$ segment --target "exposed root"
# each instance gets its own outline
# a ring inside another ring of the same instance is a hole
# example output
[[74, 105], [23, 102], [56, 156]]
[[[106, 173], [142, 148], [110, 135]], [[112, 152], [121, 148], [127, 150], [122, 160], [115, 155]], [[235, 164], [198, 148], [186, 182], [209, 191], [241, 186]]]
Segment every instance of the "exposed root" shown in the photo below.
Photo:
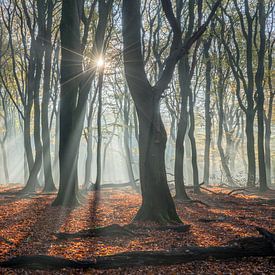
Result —
[[45, 269], [79, 268], [107, 269], [151, 265], [171, 265], [180, 264], [193, 261], [202, 261], [210, 258], [217, 259], [232, 259], [246, 257], [260, 257], [275, 256], [275, 252], [269, 240], [264, 238], [250, 237], [232, 241], [231, 245], [212, 247], [183, 247], [177, 250], [165, 251], [143, 251], [129, 252], [99, 257], [97, 257], [95, 261], [76, 261], [63, 258], [44, 255], [24, 256], [18, 256], [6, 261], [0, 262], [0, 267], [18, 268]]

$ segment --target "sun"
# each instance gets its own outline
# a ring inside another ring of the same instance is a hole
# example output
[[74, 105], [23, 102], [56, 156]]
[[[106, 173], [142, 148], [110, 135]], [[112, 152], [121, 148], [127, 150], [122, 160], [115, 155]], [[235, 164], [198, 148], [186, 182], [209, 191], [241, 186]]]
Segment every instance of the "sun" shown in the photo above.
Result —
[[96, 61], [96, 66], [99, 68], [103, 68], [105, 64], [104, 58], [103, 57], [99, 57]]

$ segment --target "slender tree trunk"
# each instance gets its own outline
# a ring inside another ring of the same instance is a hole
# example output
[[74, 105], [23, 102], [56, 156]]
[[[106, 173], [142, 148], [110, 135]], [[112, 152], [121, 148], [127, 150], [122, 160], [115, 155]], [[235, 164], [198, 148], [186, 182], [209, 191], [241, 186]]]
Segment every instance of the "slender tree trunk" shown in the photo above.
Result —
[[24, 114], [25, 114], [24, 119], [24, 127], [23, 131], [24, 137], [24, 148], [27, 162], [28, 172], [28, 177], [34, 164], [33, 152], [32, 151], [31, 136], [30, 123], [31, 115], [32, 103], [32, 99], [28, 99], [27, 102], [28, 100], [27, 104], [24, 109], [25, 109]]
[[254, 141], [254, 117], [255, 115], [253, 110], [247, 110], [246, 115], [246, 125], [245, 129], [247, 141], [247, 149], [248, 169], [248, 177], [247, 186], [249, 187], [253, 187], [255, 186], [256, 172], [255, 154]]
[[245, 124], [243, 116], [243, 114], [242, 112], [241, 119], [241, 157], [243, 161], [244, 171], [245, 174], [248, 174], [248, 166], [245, 155]]
[[266, 173], [265, 156], [264, 147], [264, 121], [263, 101], [259, 105], [259, 97], [258, 100], [258, 108], [257, 112], [258, 128], [258, 152], [259, 172], [259, 177], [260, 191], [263, 192], [267, 191], [268, 190], [267, 186]]
[[3, 164], [5, 179], [5, 183], [9, 183], [9, 174], [7, 161], [7, 157], [6, 150], [4, 142], [0, 142], [1, 150], [2, 152]]
[[264, 192], [268, 190], [266, 176], [265, 156], [264, 147], [264, 87], [263, 89], [264, 81], [263, 83], [264, 77], [264, 71], [265, 67], [264, 63], [265, 55], [265, 43], [266, 39], [265, 34], [265, 5], [264, 0], [258, 0], [259, 15], [260, 35], [260, 46], [258, 52], [258, 66], [255, 78], [257, 93], [257, 111], [258, 133], [258, 158], [259, 172], [259, 176], [260, 192]]
[[[267, 186], [270, 186], [271, 184], [271, 155], [270, 148], [271, 130], [271, 118], [272, 116], [269, 117], [265, 119], [265, 158], [266, 172], [266, 176]], [[269, 100], [269, 110], [271, 110], [271, 115], [272, 113], [272, 106], [274, 95], [275, 94], [271, 94]]]
[[34, 45], [35, 57], [35, 70], [34, 87], [33, 92], [34, 114], [34, 134], [35, 152], [36, 152], [35, 156], [35, 160], [31, 170], [29, 176], [26, 186], [22, 189], [21, 193], [30, 193], [35, 192], [37, 181], [38, 183], [38, 175], [41, 168], [42, 162], [42, 145], [40, 137], [40, 100], [39, 94], [40, 84], [42, 69], [42, 61], [44, 52], [42, 44], [41, 38], [37, 38], [37, 40], [33, 41]]
[[199, 176], [198, 174], [197, 155], [196, 142], [194, 134], [195, 130], [195, 124], [193, 100], [192, 93], [190, 93], [189, 96], [189, 109], [190, 123], [190, 127], [188, 133], [189, 139], [190, 139], [192, 154], [192, 159], [193, 177], [194, 193], [198, 194], [199, 192], [200, 194]]
[[176, 142], [175, 161], [175, 168], [174, 172], [175, 178], [176, 199], [185, 200], [189, 199], [185, 189], [184, 182], [184, 171], [183, 167], [184, 157], [184, 142], [187, 130], [188, 122], [188, 113], [187, 109], [188, 99], [188, 94], [190, 91], [190, 80], [188, 76], [189, 74], [188, 56], [185, 56], [179, 63], [178, 68], [179, 78], [181, 93], [181, 108], [179, 120], [177, 130]]
[[95, 189], [98, 190], [100, 186], [101, 182], [102, 170], [101, 150], [102, 140], [101, 119], [102, 109], [102, 94], [103, 76], [103, 72], [100, 72], [99, 78], [98, 89], [98, 104], [97, 123], [97, 134], [98, 138], [97, 143], [97, 155], [96, 159], [97, 167], [96, 173], [97, 172], [95, 185]]
[[209, 49], [211, 44], [211, 40], [209, 37], [209, 40], [204, 43], [204, 55], [206, 62], [205, 76], [206, 80], [205, 95], [205, 105], [204, 103], [205, 111], [205, 135], [204, 156], [204, 167], [203, 182], [207, 185], [209, 184], [209, 180], [210, 160], [210, 155], [211, 133], [211, 124], [210, 103], [211, 81], [211, 62], [209, 54]]
[[224, 91], [223, 87], [224, 83], [223, 79], [222, 81], [223, 76], [220, 67], [219, 71], [219, 75], [218, 94], [218, 111], [219, 115], [218, 130], [218, 135], [217, 144], [221, 159], [222, 166], [224, 171], [225, 172], [228, 183], [232, 186], [234, 186], [234, 182], [229, 169], [228, 165], [222, 145], [223, 130], [224, 116], [224, 107], [223, 109], [224, 101], [224, 94], [223, 96]]
[[48, 14], [47, 29], [47, 33], [45, 36], [45, 47], [44, 70], [44, 76], [43, 91], [41, 111], [41, 118], [43, 149], [43, 163], [45, 184], [44, 187], [43, 192], [51, 192], [56, 191], [56, 187], [55, 187], [52, 174], [51, 155], [50, 140], [49, 117], [48, 110], [49, 106], [50, 92], [50, 85], [52, 52], [51, 38], [52, 20], [53, 5], [52, 1], [48, 1]]
[[123, 116], [124, 124], [123, 141], [125, 152], [126, 162], [128, 175], [131, 186], [136, 190], [137, 190], [137, 187], [135, 181], [133, 169], [132, 165], [130, 149], [129, 140], [129, 117], [130, 103], [127, 92], [128, 93], [127, 89], [125, 89], [124, 103], [123, 106]]
[[92, 104], [91, 103], [88, 117], [87, 134], [87, 144], [86, 153], [85, 172], [85, 177], [83, 189], [86, 190], [87, 190], [90, 184], [91, 179], [92, 165], [92, 120], [93, 114], [92, 116], [93, 110]]
[[53, 160], [54, 168], [54, 182], [57, 184], [59, 184], [59, 147], [60, 125], [60, 104], [58, 104], [57, 111], [57, 112], [55, 116], [55, 130], [54, 128], [55, 133], [55, 137], [54, 152], [54, 162]]

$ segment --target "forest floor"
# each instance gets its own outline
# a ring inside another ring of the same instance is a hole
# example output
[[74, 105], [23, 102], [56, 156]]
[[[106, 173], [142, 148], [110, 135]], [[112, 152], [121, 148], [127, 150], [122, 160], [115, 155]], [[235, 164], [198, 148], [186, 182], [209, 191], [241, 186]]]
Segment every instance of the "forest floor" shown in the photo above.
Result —
[[[110, 225], [114, 223], [122, 225], [130, 223], [138, 209], [141, 202], [140, 195], [132, 193], [130, 189], [104, 189], [96, 192], [89, 192], [86, 204], [73, 210], [50, 206], [56, 194], [48, 195], [38, 194], [31, 197], [21, 198], [12, 194], [21, 188], [17, 185], [0, 185], [0, 262], [18, 255], [31, 255], [38, 254], [58, 256], [76, 260], [93, 260], [97, 256], [102, 256], [130, 251], [153, 250], [170, 250], [185, 246], [221, 246], [237, 238], [251, 236], [259, 236], [254, 226], [259, 226], [274, 232], [275, 226], [275, 209], [274, 205], [265, 204], [263, 199], [275, 199], [275, 191], [271, 191], [262, 196], [252, 193], [227, 195], [231, 190], [224, 188], [209, 188], [215, 194], [205, 191], [199, 195], [194, 195], [190, 190], [189, 194], [192, 199], [201, 201], [208, 204], [176, 202], [177, 210], [183, 222], [192, 226], [188, 232], [160, 231], [147, 229], [146, 234], [140, 229], [135, 229], [136, 236], [79, 238], [66, 240], [58, 240], [53, 233], [60, 232], [75, 232], [84, 229]], [[101, 270], [94, 270], [64, 269], [53, 271], [47, 271], [15, 269], [0, 269], [0, 274], [154, 274], [275, 274], [274, 258], [244, 258], [237, 260], [212, 260], [196, 261], [179, 265], [161, 266], [149, 266]]]

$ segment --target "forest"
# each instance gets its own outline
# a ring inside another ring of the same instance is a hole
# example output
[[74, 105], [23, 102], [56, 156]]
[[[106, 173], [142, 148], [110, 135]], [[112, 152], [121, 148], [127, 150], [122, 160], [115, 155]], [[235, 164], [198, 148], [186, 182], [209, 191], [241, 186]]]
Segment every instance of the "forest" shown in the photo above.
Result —
[[0, 0], [0, 274], [275, 274], [275, 21], [275, 3], [271, 0]]

